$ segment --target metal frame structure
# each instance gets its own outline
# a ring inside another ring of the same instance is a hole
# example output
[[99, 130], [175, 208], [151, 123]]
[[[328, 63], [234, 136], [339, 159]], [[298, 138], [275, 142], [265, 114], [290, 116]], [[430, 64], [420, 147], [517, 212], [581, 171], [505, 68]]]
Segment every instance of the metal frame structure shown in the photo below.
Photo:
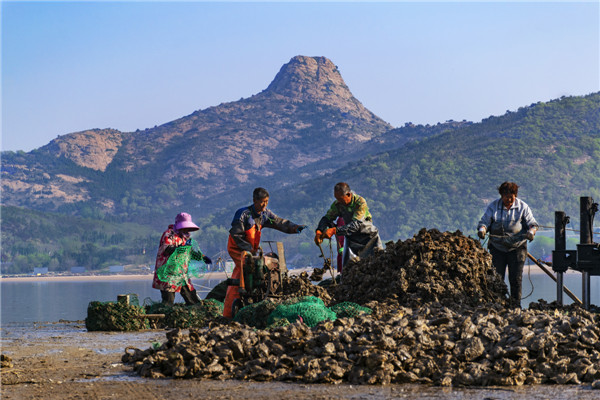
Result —
[[600, 276], [600, 243], [593, 243], [593, 221], [595, 213], [598, 211], [598, 203], [595, 203], [591, 197], [580, 197], [580, 216], [581, 220], [580, 237], [580, 242], [577, 246], [577, 250], [566, 250], [566, 226], [571, 219], [562, 211], [555, 211], [555, 249], [552, 253], [553, 257], [552, 268], [557, 275], [557, 302], [563, 306], [563, 274], [569, 269], [573, 269], [582, 273], [582, 290], [583, 306], [588, 311], [590, 307], [590, 276]]

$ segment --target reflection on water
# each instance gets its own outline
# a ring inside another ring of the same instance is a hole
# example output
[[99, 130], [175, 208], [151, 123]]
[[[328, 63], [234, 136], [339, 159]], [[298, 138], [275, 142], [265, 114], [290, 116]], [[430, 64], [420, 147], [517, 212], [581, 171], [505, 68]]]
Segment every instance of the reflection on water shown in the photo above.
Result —
[[[541, 299], [551, 302], [556, 300], [557, 296], [557, 289], [556, 284], [549, 276], [542, 272], [528, 275], [528, 266], [525, 266], [522, 283], [522, 296], [526, 297], [534, 290], [530, 296], [522, 300], [521, 305], [523, 308], [527, 308], [531, 302], [535, 302]], [[569, 271], [563, 275], [563, 283], [578, 299], [582, 300], [582, 277], [581, 273], [574, 271]], [[600, 305], [600, 276], [591, 276], [590, 283], [590, 303], [594, 305]], [[563, 304], [567, 305], [575, 302], [563, 291]], [[508, 278], [505, 280], [508, 286]]]
[[[12, 282], [0, 281], [1, 301], [1, 309], [0, 320], [2, 325], [13, 322], [26, 322], [45, 321], [52, 322], [62, 320], [76, 321], [85, 319], [87, 315], [87, 307], [90, 301], [116, 301], [117, 295], [133, 293], [137, 294], [141, 305], [144, 301], [160, 302], [160, 291], [152, 288], [152, 278], [150, 274], [148, 280], [132, 280], [110, 281], [40, 281]], [[192, 280], [200, 297], [204, 298], [210, 289], [221, 281], [214, 279], [210, 280]], [[183, 302], [182, 298], [177, 294], [175, 302]]]
[[[1, 300], [1, 325], [16, 322], [54, 321], [65, 320], [73, 321], [85, 319], [87, 315], [87, 307], [90, 301], [116, 301], [117, 295], [132, 293], [137, 294], [141, 304], [145, 301], [160, 302], [160, 292], [151, 287], [152, 278], [149, 274], [148, 280], [96, 281], [74, 281], [52, 282], [45, 281], [17, 282], [0, 282]], [[531, 283], [525, 266], [522, 290], [523, 296], [527, 296], [531, 291], [533, 284], [533, 294], [522, 301], [522, 306], [526, 308], [531, 302], [543, 299], [549, 302], [556, 300], [556, 284], [552, 279], [543, 273], [531, 274]], [[581, 300], [582, 287], [581, 274], [570, 271], [564, 275], [564, 284]], [[193, 280], [193, 282], [201, 298], [204, 298], [210, 289], [221, 281], [216, 279], [208, 280]], [[600, 305], [600, 277], [594, 275], [591, 279], [591, 304]], [[563, 298], [565, 305], [574, 302], [565, 294]], [[183, 302], [179, 294], [175, 302]]]

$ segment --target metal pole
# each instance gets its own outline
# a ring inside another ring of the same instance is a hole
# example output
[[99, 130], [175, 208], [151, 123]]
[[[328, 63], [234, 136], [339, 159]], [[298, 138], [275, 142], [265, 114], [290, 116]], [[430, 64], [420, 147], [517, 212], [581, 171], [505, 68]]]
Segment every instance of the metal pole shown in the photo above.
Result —
[[555, 250], [566, 250], [566, 219], [567, 219], [565, 211], [555, 211]]
[[[555, 250], [565, 251], [566, 247], [566, 233], [565, 229], [566, 223], [566, 216], [564, 211], [555, 211]], [[563, 272], [557, 272], [556, 282], [557, 284], [557, 301], [560, 306], [563, 306], [563, 293], [564, 287]]]
[[[593, 201], [592, 197], [580, 197], [580, 244], [592, 244], [592, 227], [591, 212]], [[590, 277], [589, 272], [584, 270], [582, 273], [582, 293], [584, 309], [589, 310], [590, 304]]]
[[593, 199], [590, 197], [580, 197], [580, 244], [589, 244], [593, 243], [592, 238], [592, 219], [591, 221], [592, 214], [591, 210], [592, 210]]
[[582, 271], [582, 293], [583, 303], [584, 309], [589, 310], [590, 308], [590, 275], [588, 271]]
[[563, 306], [563, 293], [564, 287], [563, 274], [562, 272], [558, 272], [556, 277], [557, 289], [557, 301], [560, 306]]

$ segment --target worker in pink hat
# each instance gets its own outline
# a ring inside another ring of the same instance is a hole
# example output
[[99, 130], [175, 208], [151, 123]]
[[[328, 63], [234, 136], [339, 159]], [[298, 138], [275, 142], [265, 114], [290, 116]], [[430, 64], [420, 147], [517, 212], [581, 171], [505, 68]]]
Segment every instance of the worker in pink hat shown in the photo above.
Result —
[[[186, 278], [186, 284], [182, 286], [178, 286], [170, 283], [161, 281], [158, 277], [157, 270], [166, 263], [170, 256], [175, 250], [178, 247], [186, 244], [190, 238], [190, 233], [200, 229], [197, 225], [193, 223], [191, 215], [187, 213], [178, 213], [175, 219], [175, 223], [168, 226], [167, 230], [162, 234], [156, 259], [154, 276], [152, 287], [160, 290], [163, 304], [174, 305], [175, 293], [180, 293], [187, 305], [197, 304], [199, 300], [195, 289], [189, 277]], [[203, 255], [203, 260], [207, 265], [212, 263], [209, 257]]]

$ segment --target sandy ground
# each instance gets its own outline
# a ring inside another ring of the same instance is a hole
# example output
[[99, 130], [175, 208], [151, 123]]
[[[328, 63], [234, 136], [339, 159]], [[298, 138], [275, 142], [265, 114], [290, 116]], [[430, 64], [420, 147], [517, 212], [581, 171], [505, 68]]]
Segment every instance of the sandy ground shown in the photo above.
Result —
[[130, 366], [121, 363], [121, 357], [126, 347], [148, 348], [154, 342], [165, 341], [165, 330], [153, 330], [126, 333], [96, 332], [87, 332], [82, 321], [55, 323], [36, 323], [32, 325], [9, 325], [1, 328], [1, 353], [12, 358], [14, 367], [2, 369], [1, 399], [171, 399], [192, 398], [215, 399], [336, 399], [340, 398], [357, 399], [401, 398], [462, 399], [600, 399], [600, 391], [592, 389], [588, 386], [535, 386], [516, 388], [443, 388], [419, 385], [364, 386], [342, 385], [314, 385], [291, 383], [266, 383], [260, 382], [188, 380], [172, 379], [151, 380], [134, 375]]

